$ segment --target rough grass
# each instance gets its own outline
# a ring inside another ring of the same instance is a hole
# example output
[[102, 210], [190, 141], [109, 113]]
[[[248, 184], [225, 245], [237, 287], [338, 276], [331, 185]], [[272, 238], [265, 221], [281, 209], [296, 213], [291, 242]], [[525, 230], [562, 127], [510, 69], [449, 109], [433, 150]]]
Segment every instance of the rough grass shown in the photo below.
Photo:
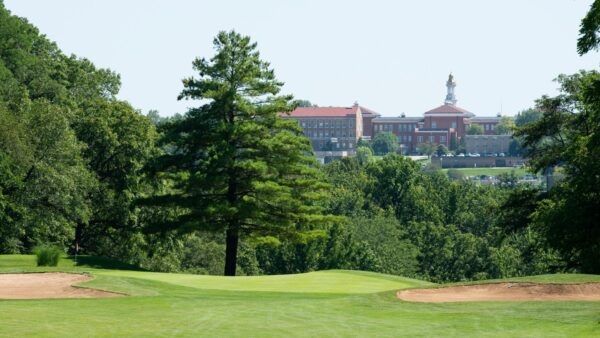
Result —
[[[196, 276], [181, 274], [162, 274], [123, 270], [111, 270], [100, 268], [111, 264], [98, 264], [94, 258], [89, 266], [66, 259], [60, 260], [58, 268], [37, 268], [33, 256], [0, 256], [0, 271], [87, 271], [98, 277], [84, 286], [127, 293], [133, 296], [124, 298], [6, 301], [0, 301], [0, 336], [12, 337], [77, 336], [250, 336], [258, 337], [273, 336], [378, 336], [501, 337], [520, 336], [559, 337], [600, 336], [600, 302], [495, 302], [434, 304], [401, 302], [394, 295], [398, 288], [425, 286], [429, 283], [393, 276], [351, 271], [328, 271], [288, 276], [234, 277]], [[600, 281], [600, 276], [584, 275], [547, 275], [527, 278], [544, 282], [565, 282]]]
[[57, 266], [58, 262], [60, 258], [64, 253], [59, 247], [50, 245], [43, 245], [35, 248], [34, 252], [36, 256], [36, 260], [37, 266]]

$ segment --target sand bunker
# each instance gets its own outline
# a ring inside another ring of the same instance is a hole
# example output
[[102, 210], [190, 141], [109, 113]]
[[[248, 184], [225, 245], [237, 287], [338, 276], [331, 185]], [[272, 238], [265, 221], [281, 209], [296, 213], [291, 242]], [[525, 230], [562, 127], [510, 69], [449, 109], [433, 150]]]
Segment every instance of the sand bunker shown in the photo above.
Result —
[[29, 299], [52, 298], [84, 298], [107, 297], [121, 297], [125, 295], [87, 288], [73, 287], [72, 285], [93, 279], [89, 275], [65, 273], [22, 273], [20, 274], [0, 274], [0, 299]]
[[440, 288], [416, 289], [404, 290], [397, 292], [396, 297], [402, 300], [414, 302], [456, 302], [479, 301], [600, 301], [600, 283], [564, 284], [509, 283], [496, 283], [492, 284], [485, 284], [447, 287]]

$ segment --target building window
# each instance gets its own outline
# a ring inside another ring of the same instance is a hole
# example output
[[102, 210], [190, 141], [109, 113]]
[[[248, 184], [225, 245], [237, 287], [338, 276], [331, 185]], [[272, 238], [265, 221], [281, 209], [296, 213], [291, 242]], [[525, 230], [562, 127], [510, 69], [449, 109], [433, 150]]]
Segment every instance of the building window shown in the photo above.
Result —
[[491, 125], [490, 126], [490, 130], [494, 130], [495, 125], [493, 124]]
[[446, 143], [446, 136], [440, 136], [440, 143]]
[[412, 142], [412, 137], [410, 134], [408, 137], [408, 141], [411, 142]]
[[433, 136], [429, 136], [429, 141], [430, 143], [434, 143], [435, 141], [435, 137]]
[[456, 121], [452, 121], [451, 125], [451, 129], [452, 128], [456, 129], [457, 127], [457, 125]]
[[419, 143], [423, 143], [423, 136], [418, 136], [417, 139]]
[[437, 124], [436, 121], [432, 121], [432, 128], [435, 128], [433, 129], [437, 128]]

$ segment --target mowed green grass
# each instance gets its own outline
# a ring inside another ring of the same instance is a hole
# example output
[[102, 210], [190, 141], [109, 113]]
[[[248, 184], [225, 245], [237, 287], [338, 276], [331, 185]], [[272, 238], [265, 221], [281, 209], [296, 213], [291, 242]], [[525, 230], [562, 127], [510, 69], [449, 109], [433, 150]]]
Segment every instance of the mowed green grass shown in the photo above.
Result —
[[[129, 336], [145, 337], [150, 336], [241, 336], [245, 337], [312, 336], [437, 337], [520, 337], [524, 336], [555, 337], [600, 336], [600, 302], [492, 302], [435, 304], [402, 302], [395, 298], [395, 292], [403, 288], [431, 286], [426, 282], [381, 274], [347, 271], [326, 271], [295, 275], [248, 277], [226, 277], [152, 273], [137, 271], [101, 269], [108, 264], [77, 265], [71, 260], [62, 260], [59, 268], [36, 268], [32, 256], [0, 256], [0, 272], [63, 271], [91, 273], [97, 277], [83, 286], [128, 293], [131, 297], [95, 299], [15, 300], [0, 301], [0, 336], [12, 337]], [[529, 280], [543, 282], [573, 282], [600, 281], [600, 276], [584, 275], [544, 275]]]
[[523, 176], [531, 173], [525, 168], [500, 167], [491, 167], [489, 168], [456, 168], [442, 169], [442, 172], [447, 173], [448, 170], [456, 170], [462, 172], [466, 176], [479, 176], [483, 175], [490, 176], [496, 176], [503, 173], [509, 173], [514, 172], [518, 176]]

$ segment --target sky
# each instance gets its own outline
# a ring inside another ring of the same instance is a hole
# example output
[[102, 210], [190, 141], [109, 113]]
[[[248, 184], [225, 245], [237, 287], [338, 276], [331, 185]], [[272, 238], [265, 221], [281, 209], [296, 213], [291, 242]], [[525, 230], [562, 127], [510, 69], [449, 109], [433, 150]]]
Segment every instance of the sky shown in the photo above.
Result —
[[119, 97], [144, 112], [155, 108], [163, 117], [183, 112], [200, 103], [192, 101], [176, 101], [182, 87], [181, 79], [195, 75], [190, 64], [195, 57], [210, 58], [214, 53], [211, 41], [219, 31], [233, 29], [257, 42], [263, 59], [270, 62], [279, 80], [285, 82], [282, 92], [324, 106], [349, 106], [356, 102], [385, 116], [419, 116], [426, 111], [442, 104], [446, 93], [445, 83], [450, 72], [455, 76], [457, 105], [481, 116], [498, 114], [511, 115], [533, 106], [536, 99], [545, 94], [556, 95], [558, 84], [552, 80], [560, 73], [575, 73], [580, 69], [598, 69], [600, 58], [596, 52], [580, 57], [575, 50], [579, 24], [593, 0], [421, 0], [417, 1], [291, 0], [215, 1], [169, 0], [52, 0], [4, 0], [5, 6], [16, 15], [25, 17], [66, 53], [88, 58], [99, 67], [110, 68], [121, 75], [122, 87]]

